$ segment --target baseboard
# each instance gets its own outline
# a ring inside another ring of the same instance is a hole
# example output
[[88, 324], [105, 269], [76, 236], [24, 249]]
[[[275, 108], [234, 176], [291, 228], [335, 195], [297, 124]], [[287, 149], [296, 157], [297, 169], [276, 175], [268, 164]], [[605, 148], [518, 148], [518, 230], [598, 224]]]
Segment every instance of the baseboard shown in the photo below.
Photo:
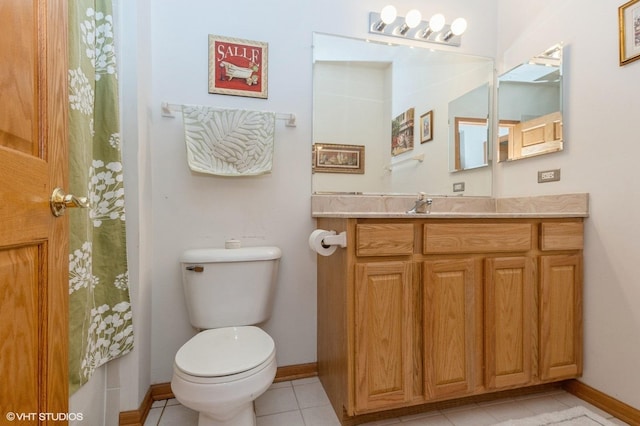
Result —
[[300, 379], [305, 378], [313, 377], [318, 375], [318, 370], [317, 363], [313, 363], [303, 364], [288, 366], [280, 367], [277, 370], [276, 376], [273, 382], [280, 382]]
[[139, 409], [130, 411], [120, 412], [119, 417], [119, 426], [143, 426], [146, 419], [153, 403], [152, 394], [152, 389], [151, 386], [145, 395]]
[[593, 405], [605, 411], [619, 419], [633, 426], [640, 426], [640, 410], [633, 407], [585, 384], [577, 380], [570, 380], [562, 384], [563, 388], [568, 392]]
[[[119, 426], [143, 426], [154, 401], [170, 399], [174, 397], [170, 383], [163, 383], [151, 385], [142, 402], [138, 410], [125, 411], [120, 413], [119, 418]], [[274, 382], [279, 382], [317, 376], [318, 372], [317, 367], [317, 363], [309, 363], [296, 365], [280, 367], [277, 370]]]

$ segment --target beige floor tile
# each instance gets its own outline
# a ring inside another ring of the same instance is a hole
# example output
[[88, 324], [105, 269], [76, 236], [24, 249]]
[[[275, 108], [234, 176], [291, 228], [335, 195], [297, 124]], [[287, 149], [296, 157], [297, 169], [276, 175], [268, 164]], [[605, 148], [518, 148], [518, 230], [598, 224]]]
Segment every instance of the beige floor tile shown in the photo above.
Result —
[[257, 417], [256, 420], [256, 426], [305, 426], [305, 423], [299, 410], [294, 410], [296, 411], [291, 411], [280, 413]]
[[301, 412], [306, 426], [340, 426], [338, 419], [331, 405], [322, 405], [324, 406], [319, 406], [302, 409]]
[[331, 404], [320, 382], [316, 381], [317, 382], [312, 382], [300, 384], [294, 384], [293, 388], [295, 393], [299, 408], [302, 409], [313, 407], [328, 405]]
[[269, 389], [255, 401], [256, 416], [261, 416], [298, 410], [298, 404], [292, 387], [281, 387], [273, 389]]
[[181, 405], [166, 406], [159, 421], [158, 426], [197, 426], [198, 422], [198, 413], [188, 408]]

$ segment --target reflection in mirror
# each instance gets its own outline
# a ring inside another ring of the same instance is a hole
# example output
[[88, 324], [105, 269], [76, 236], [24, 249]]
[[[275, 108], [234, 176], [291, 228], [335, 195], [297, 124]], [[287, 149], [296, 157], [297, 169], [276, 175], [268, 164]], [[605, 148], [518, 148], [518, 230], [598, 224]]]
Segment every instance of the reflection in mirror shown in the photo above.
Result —
[[452, 163], [450, 169], [454, 171], [468, 170], [488, 165], [489, 139], [489, 113], [490, 85], [486, 83], [450, 102], [448, 107], [450, 128], [450, 134], [449, 138], [451, 145], [450, 159]]
[[[453, 195], [453, 183], [465, 182], [464, 195], [491, 196], [491, 168], [487, 166], [453, 174], [450, 164], [450, 148], [449, 111], [450, 103], [481, 87], [487, 88], [482, 101], [486, 112], [481, 116], [486, 119], [491, 85], [494, 77], [492, 59], [434, 50], [417, 46], [393, 45], [325, 34], [314, 33], [313, 96], [313, 144], [338, 144], [364, 148], [364, 173], [336, 173], [329, 168], [315, 168], [312, 179], [313, 193], [333, 193], [414, 194], [424, 192], [434, 195]], [[404, 144], [410, 149], [393, 150], [392, 119], [413, 109], [412, 132], [413, 143]], [[461, 105], [460, 116], [476, 117], [475, 113], [462, 115], [465, 110]]]
[[484, 166], [488, 165], [487, 156], [488, 126], [487, 119], [462, 117], [456, 117], [454, 127], [454, 148], [455, 170], [465, 170]]
[[563, 47], [559, 44], [551, 47], [539, 55], [498, 77], [498, 116], [499, 120], [498, 145], [498, 153], [499, 161], [510, 161], [563, 150], [562, 121], [562, 86], [563, 78], [562, 61]]

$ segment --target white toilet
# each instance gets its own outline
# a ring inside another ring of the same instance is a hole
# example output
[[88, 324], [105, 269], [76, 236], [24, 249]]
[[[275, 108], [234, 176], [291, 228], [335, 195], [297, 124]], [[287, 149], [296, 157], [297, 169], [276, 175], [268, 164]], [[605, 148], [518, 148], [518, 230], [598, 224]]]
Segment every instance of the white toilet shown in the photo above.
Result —
[[171, 386], [176, 399], [185, 406], [199, 412], [199, 426], [255, 426], [254, 400], [268, 389], [272, 383], [276, 372], [275, 347], [273, 339], [265, 332], [256, 326], [269, 318], [272, 310], [276, 279], [281, 250], [276, 247], [248, 247], [229, 249], [194, 249], [185, 251], [180, 259], [182, 270], [184, 291], [191, 324], [201, 331], [183, 345], [175, 356]]

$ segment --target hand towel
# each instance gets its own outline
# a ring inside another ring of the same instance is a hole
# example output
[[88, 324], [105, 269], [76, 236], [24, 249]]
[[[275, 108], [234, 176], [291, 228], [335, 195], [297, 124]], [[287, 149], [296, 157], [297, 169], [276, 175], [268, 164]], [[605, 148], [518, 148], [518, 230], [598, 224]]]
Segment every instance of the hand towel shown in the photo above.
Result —
[[190, 169], [197, 172], [223, 176], [236, 176], [259, 175], [271, 172], [274, 146], [275, 120], [275, 113], [234, 109], [225, 109], [207, 106], [183, 105], [182, 110], [188, 161]]

